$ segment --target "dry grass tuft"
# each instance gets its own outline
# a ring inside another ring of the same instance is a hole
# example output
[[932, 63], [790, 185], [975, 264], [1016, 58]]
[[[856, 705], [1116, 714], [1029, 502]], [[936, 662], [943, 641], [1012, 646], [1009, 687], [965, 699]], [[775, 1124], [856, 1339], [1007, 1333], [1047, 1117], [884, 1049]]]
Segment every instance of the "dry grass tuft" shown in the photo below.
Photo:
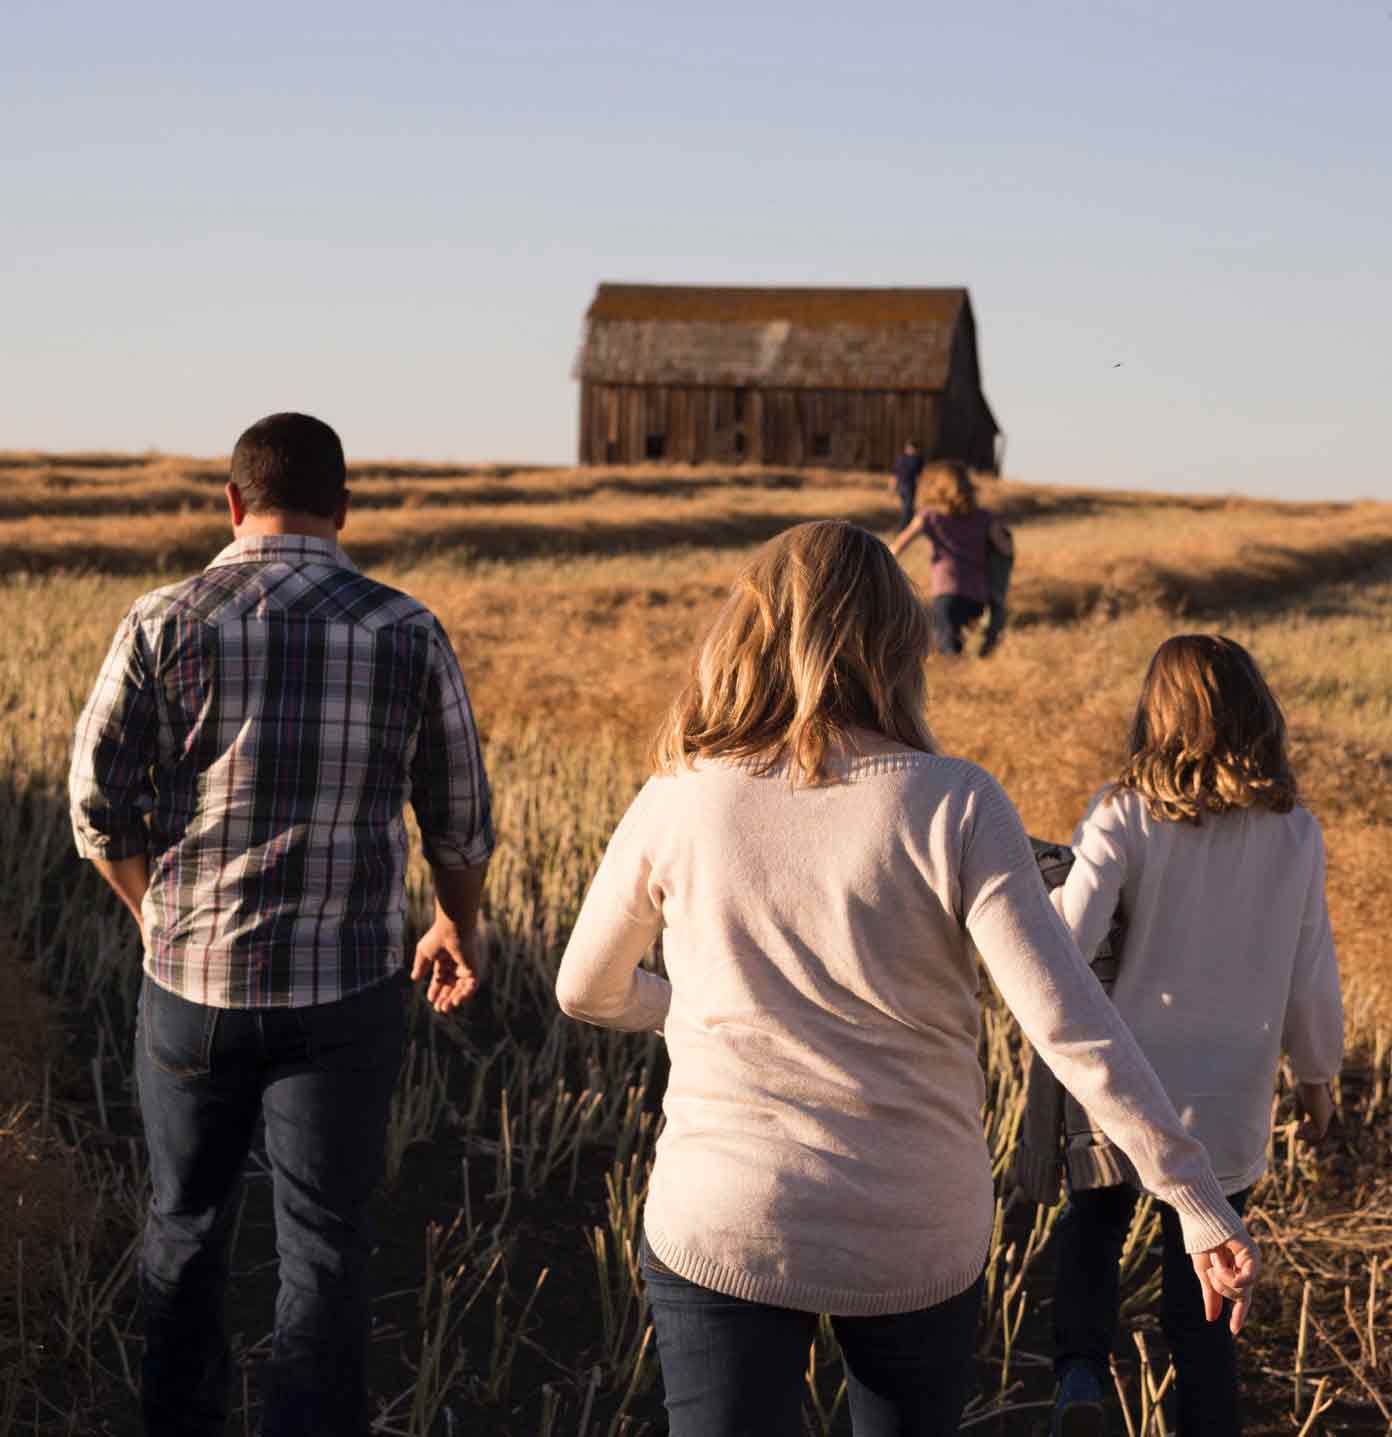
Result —
[[92, 1230], [98, 1218], [80, 1180], [81, 1168], [69, 1143], [60, 1137], [56, 1121], [61, 1107], [61, 1089], [70, 1074], [60, 1046], [59, 1013], [53, 1001], [39, 992], [29, 965], [19, 962], [11, 950], [0, 954], [0, 1363], [25, 1360], [25, 1353], [17, 1350], [23, 1325], [21, 1310], [28, 1309], [28, 1336], [37, 1337], [42, 1316], [56, 1286], [59, 1240], [75, 1228]]

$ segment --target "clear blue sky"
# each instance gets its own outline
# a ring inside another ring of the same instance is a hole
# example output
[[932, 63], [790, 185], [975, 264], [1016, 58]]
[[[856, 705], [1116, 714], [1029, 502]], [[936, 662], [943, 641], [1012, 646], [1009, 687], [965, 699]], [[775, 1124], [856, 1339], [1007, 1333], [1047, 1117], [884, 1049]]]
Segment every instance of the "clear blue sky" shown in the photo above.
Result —
[[302, 408], [334, 422], [354, 456], [567, 461], [573, 456], [577, 387], [570, 377], [584, 310], [598, 280], [704, 283], [969, 286], [979, 323], [987, 393], [1009, 438], [1007, 469], [1024, 480], [1315, 497], [1392, 496], [1392, 0], [1125, 0], [704, 3], [556, 0], [511, 5], [347, 0], [219, 5], [6, 0], [0, 12], [0, 447], [226, 453], [242, 426], [276, 408]]

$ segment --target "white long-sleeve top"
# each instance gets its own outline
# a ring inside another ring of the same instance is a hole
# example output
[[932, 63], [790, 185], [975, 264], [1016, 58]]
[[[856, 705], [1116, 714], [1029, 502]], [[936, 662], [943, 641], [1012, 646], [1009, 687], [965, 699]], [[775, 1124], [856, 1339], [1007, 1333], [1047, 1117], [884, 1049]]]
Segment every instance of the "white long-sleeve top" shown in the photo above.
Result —
[[[1241, 1229], [1199, 1145], [1185, 1131], [1156, 1078], [1049, 903], [1016, 811], [990, 775], [965, 761], [896, 750], [843, 761], [837, 783], [794, 789], [785, 771], [759, 777], [743, 766], [710, 763], [647, 782], [615, 832], [579, 916], [558, 975], [558, 999], [567, 1014], [611, 1027], [664, 1030], [672, 1064], [644, 1227], [656, 1257], [686, 1279], [728, 1295], [805, 1310], [851, 1315], [917, 1310], [964, 1291], [982, 1270], [989, 1243], [994, 1197], [982, 1126], [977, 949], [1028, 1037], [1132, 1159], [1144, 1182], [1178, 1210], [1190, 1251], [1212, 1247]], [[638, 964], [660, 931], [670, 983]]]
[[1338, 969], [1325, 896], [1325, 852], [1318, 821], [1301, 806], [1282, 816], [1261, 808], [1206, 816], [1200, 825], [1153, 819], [1134, 791], [1111, 796], [1110, 785], [1095, 795], [1074, 836], [1076, 861], [1054, 899], [1085, 957], [1095, 953], [1119, 901], [1126, 926], [1112, 1000], [1165, 1086], [1187, 1129], [1205, 1145], [1225, 1194], [1235, 1193], [1252, 1185], [1266, 1168], [1273, 1091], [1280, 1055], [1286, 1052], [1298, 1081], [1324, 1083], [1338, 1074], [1343, 1050], [1343, 1018]]

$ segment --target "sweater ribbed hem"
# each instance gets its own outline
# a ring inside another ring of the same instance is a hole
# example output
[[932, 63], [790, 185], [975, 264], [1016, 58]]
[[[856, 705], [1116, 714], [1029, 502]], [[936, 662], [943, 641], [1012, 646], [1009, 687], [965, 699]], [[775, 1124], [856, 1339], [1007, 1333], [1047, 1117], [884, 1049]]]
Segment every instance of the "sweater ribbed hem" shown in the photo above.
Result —
[[1057, 1203], [1061, 1196], [1063, 1165], [1056, 1152], [1042, 1154], [1022, 1147], [1017, 1148], [1010, 1165], [1010, 1177], [1023, 1191], [1030, 1200], [1041, 1206], [1050, 1207]]
[[1186, 1253], [1196, 1253], [1216, 1247], [1244, 1230], [1241, 1220], [1226, 1199], [1216, 1177], [1209, 1175], [1197, 1182], [1156, 1192], [1156, 1196], [1173, 1208], [1179, 1218]]
[[816, 1284], [758, 1277], [689, 1252], [645, 1223], [644, 1234], [651, 1252], [662, 1264], [687, 1281], [729, 1297], [772, 1306], [845, 1317], [880, 1316], [911, 1312], [937, 1305], [967, 1290], [983, 1272], [989, 1251], [989, 1233], [981, 1250], [966, 1264], [925, 1284], [878, 1293], [871, 1293]]

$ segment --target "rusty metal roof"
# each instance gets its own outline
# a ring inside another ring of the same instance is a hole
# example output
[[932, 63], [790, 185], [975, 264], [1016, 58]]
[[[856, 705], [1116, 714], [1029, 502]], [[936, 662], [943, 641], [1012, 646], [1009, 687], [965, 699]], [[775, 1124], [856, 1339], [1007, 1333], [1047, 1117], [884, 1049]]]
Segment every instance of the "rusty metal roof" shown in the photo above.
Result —
[[967, 296], [966, 288], [844, 288], [722, 287], [601, 283], [586, 318], [605, 321], [679, 321], [717, 323], [759, 323], [779, 320], [810, 327], [846, 324], [860, 326], [932, 322], [954, 324]]
[[602, 383], [864, 389], [939, 390], [946, 384], [955, 334], [970, 303], [966, 289], [863, 289], [663, 286], [602, 283], [588, 311], [586, 339], [576, 366], [577, 377]]

